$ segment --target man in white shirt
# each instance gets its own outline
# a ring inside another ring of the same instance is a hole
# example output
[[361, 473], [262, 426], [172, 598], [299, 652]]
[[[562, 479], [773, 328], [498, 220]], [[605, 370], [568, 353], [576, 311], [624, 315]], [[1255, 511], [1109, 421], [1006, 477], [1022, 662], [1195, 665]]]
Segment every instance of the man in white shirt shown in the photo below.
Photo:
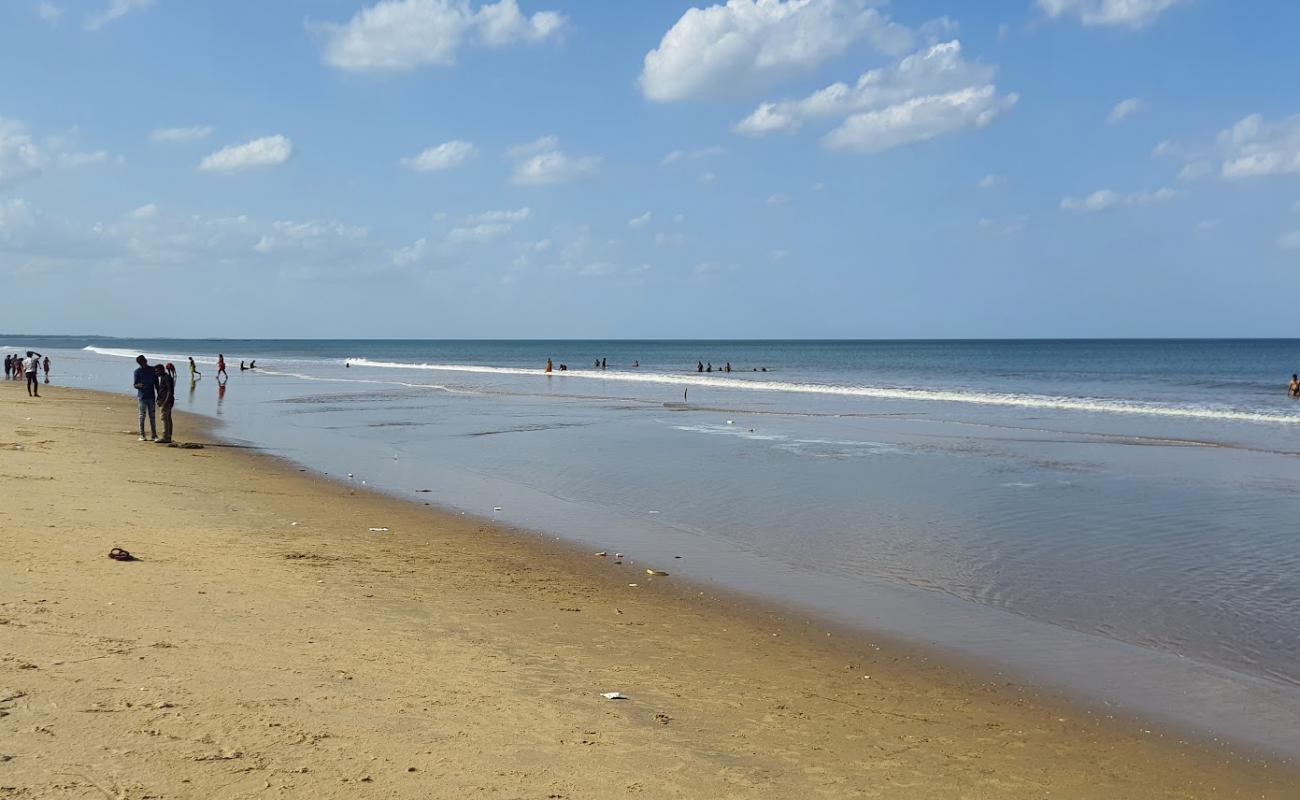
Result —
[[37, 379], [41, 358], [40, 354], [33, 351], [27, 351], [27, 357], [23, 363], [26, 380], [28, 395], [34, 397], [39, 397], [39, 383]]

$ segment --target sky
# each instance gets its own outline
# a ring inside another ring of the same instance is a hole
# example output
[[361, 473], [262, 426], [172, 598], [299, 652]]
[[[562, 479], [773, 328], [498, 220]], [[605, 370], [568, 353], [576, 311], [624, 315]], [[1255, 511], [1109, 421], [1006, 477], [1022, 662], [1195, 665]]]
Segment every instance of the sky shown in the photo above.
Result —
[[1215, 0], [726, 0], [219, 0], [2, 0], [0, 15], [0, 278], [8, 287], [0, 329], [12, 333], [247, 338], [892, 338], [1295, 336], [1300, 325], [1300, 73], [1300, 3]]

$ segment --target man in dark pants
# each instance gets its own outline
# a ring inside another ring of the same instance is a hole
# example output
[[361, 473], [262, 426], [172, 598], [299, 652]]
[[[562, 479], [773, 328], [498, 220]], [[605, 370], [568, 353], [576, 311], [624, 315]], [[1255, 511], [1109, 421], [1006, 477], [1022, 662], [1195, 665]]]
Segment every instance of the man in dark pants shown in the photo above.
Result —
[[168, 373], [164, 365], [159, 364], [155, 366], [156, 378], [156, 402], [161, 415], [163, 427], [163, 438], [156, 440], [161, 444], [170, 444], [172, 440], [173, 427], [172, 414], [174, 403], [175, 382], [173, 377]]
[[147, 413], [149, 421], [152, 441], [157, 441], [157, 436], [155, 412], [156, 406], [156, 371], [148, 363], [145, 355], [139, 355], [136, 360], [139, 366], [134, 372], [133, 380], [137, 395], [139, 414], [139, 428], [140, 432], [139, 441], [146, 441], [144, 424]]
[[37, 377], [41, 358], [40, 354], [33, 351], [27, 351], [27, 358], [23, 364], [25, 373], [28, 395], [34, 397], [39, 397], [39, 383]]

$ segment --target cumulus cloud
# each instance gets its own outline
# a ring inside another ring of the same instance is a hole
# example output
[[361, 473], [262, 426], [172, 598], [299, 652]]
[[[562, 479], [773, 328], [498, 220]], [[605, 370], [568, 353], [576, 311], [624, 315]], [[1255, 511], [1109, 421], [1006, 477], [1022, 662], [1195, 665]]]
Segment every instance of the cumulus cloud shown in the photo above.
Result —
[[1067, 197], [1062, 199], [1060, 206], [1063, 210], [1087, 212], [1101, 212], [1121, 205], [1144, 206], [1168, 201], [1177, 196], [1177, 192], [1166, 186], [1150, 192], [1138, 192], [1122, 195], [1110, 189], [1101, 189], [1083, 198]]
[[515, 210], [502, 210], [482, 212], [475, 214], [468, 215], [464, 218], [465, 224], [499, 223], [515, 224], [527, 220], [531, 215], [531, 208], [526, 207]]
[[1164, 12], [1188, 0], [1037, 0], [1038, 7], [1050, 18], [1069, 16], [1076, 17], [1084, 26], [1116, 26], [1137, 29], [1151, 24]]
[[782, 206], [787, 205], [791, 202], [791, 198], [789, 195], [777, 193], [769, 196], [765, 202], [770, 206]]
[[509, 223], [486, 223], [453, 228], [448, 235], [448, 241], [455, 243], [484, 243], [500, 239], [512, 230], [513, 225]]
[[1014, 106], [1018, 99], [1016, 94], [999, 94], [993, 81], [994, 69], [963, 59], [961, 44], [955, 41], [937, 44], [906, 57], [893, 66], [875, 69], [861, 75], [854, 85], [836, 82], [802, 99], [763, 103], [752, 113], [733, 127], [736, 132], [754, 137], [776, 132], [796, 133], [807, 121], [843, 118], [842, 123], [822, 140], [828, 148], [868, 153], [927, 139], [966, 127], [983, 127]]
[[1141, 98], [1133, 97], [1121, 101], [1113, 107], [1107, 118], [1108, 124], [1115, 124], [1146, 109], [1146, 104]]
[[1254, 114], [1244, 118], [1219, 135], [1219, 145], [1222, 152], [1221, 176], [1230, 180], [1264, 176], [1300, 173], [1300, 115], [1294, 115], [1275, 123], [1266, 123], [1261, 114]]
[[978, 183], [979, 188], [984, 189], [990, 189], [995, 188], [1005, 183], [1005, 176], [990, 173], [985, 175]]
[[64, 137], [51, 137], [42, 142], [37, 141], [22, 122], [0, 117], [0, 191], [35, 176], [49, 168], [71, 169], [108, 163], [125, 163], [121, 156], [113, 156], [105, 151], [79, 151], [62, 149], [71, 143]]
[[628, 221], [628, 226], [635, 229], [645, 228], [652, 220], [654, 212], [648, 211], [643, 214], [633, 218]]
[[541, 185], [567, 183], [596, 174], [604, 159], [599, 156], [570, 156], [559, 150], [559, 139], [554, 136], [546, 136], [532, 142], [511, 147], [506, 150], [506, 155], [517, 161], [512, 181], [521, 185]]
[[429, 250], [429, 246], [426, 238], [420, 238], [410, 245], [399, 248], [390, 252], [390, 256], [394, 265], [401, 267], [410, 266], [424, 260]]
[[905, 27], [892, 23], [863, 0], [730, 0], [724, 5], [688, 9], [665, 34], [657, 47], [646, 54], [639, 82], [645, 97], [660, 102], [734, 96], [759, 90], [809, 72], [847, 50], [853, 43], [866, 38], [880, 51], [893, 54], [904, 52], [912, 46], [914, 37]]
[[477, 154], [477, 148], [469, 141], [452, 140], [427, 149], [415, 156], [401, 159], [400, 164], [413, 171], [422, 172], [432, 172], [448, 170], [462, 165]]
[[0, 118], [0, 189], [4, 189], [38, 173], [46, 166], [47, 158], [41, 147], [32, 138], [25, 126], [21, 122]]
[[85, 30], [95, 31], [112, 22], [134, 11], [146, 9], [154, 5], [157, 0], [111, 0], [108, 6], [100, 11], [86, 16], [84, 22]]
[[34, 9], [38, 16], [45, 22], [51, 24], [56, 24], [62, 16], [63, 10], [54, 3], [47, 0], [43, 0], [35, 4]]
[[474, 9], [468, 0], [381, 0], [375, 4], [360, 10], [347, 23], [321, 23], [311, 25], [325, 33], [323, 59], [326, 64], [345, 70], [359, 72], [403, 72], [426, 66], [445, 66], [453, 64], [462, 45], [469, 41], [496, 47], [522, 42], [536, 42], [557, 38], [565, 26], [566, 19], [555, 11], [541, 11], [525, 17], [515, 0], [499, 0]]
[[229, 173], [281, 165], [293, 156], [293, 146], [291, 140], [282, 135], [277, 134], [252, 140], [243, 144], [227, 146], [203, 158], [198, 167], [201, 171]]
[[292, 249], [307, 250], [319, 248], [328, 244], [333, 246], [339, 241], [359, 241], [369, 236], [367, 228], [335, 222], [315, 222], [276, 221], [271, 223], [270, 227], [259, 239], [252, 249], [259, 253], [268, 253]]
[[150, 140], [157, 143], [179, 143], [195, 141], [205, 139], [215, 130], [210, 126], [197, 125], [199, 126], [154, 129], [149, 136]]
[[662, 159], [661, 164], [665, 166], [684, 160], [697, 160], [726, 155], [728, 151], [725, 147], [717, 145], [695, 149], [679, 149], [671, 151]]
[[1278, 240], [1278, 246], [1283, 249], [1290, 250], [1295, 250], [1300, 249], [1300, 230], [1294, 230], [1281, 235]]

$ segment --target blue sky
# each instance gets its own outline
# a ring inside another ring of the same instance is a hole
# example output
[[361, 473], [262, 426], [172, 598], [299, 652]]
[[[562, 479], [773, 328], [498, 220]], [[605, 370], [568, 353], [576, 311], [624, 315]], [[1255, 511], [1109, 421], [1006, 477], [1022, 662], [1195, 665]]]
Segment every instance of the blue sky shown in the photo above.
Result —
[[0, 328], [11, 332], [234, 337], [840, 337], [1293, 336], [1300, 321], [1300, 103], [1295, 93], [1300, 6], [1220, 0], [1015, 0], [1001, 1], [733, 0], [715, 5], [665, 0], [223, 0], [6, 0], [0, 8], [0, 277], [16, 290]]

